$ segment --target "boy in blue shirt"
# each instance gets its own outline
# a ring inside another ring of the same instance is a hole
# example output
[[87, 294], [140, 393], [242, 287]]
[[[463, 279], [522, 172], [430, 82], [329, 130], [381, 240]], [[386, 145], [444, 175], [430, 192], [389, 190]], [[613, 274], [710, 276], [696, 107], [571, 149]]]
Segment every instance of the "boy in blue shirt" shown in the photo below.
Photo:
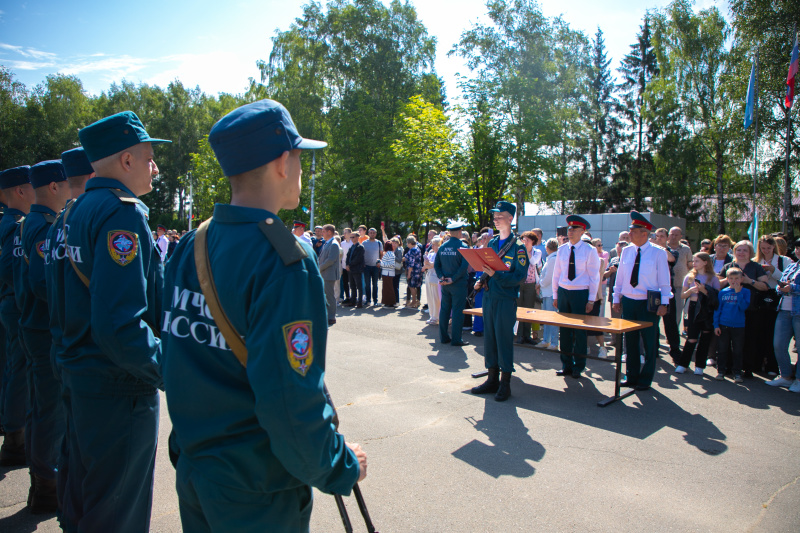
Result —
[[[731, 369], [736, 383], [744, 382], [741, 376], [743, 361], [743, 352], [745, 332], [745, 310], [749, 307], [751, 294], [749, 290], [742, 290], [742, 271], [737, 268], [727, 270], [727, 279], [729, 286], [722, 290], [719, 295], [719, 305], [714, 314], [714, 322], [715, 334], [719, 337], [717, 366], [718, 370], [716, 380], [723, 380], [727, 369]], [[731, 350], [734, 354], [731, 366], [730, 355]]]

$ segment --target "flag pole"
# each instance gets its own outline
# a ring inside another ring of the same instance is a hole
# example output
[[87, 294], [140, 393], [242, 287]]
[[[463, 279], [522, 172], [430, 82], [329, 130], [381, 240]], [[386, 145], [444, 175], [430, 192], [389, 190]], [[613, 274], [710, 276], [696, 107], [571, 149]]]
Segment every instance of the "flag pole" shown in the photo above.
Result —
[[[754, 159], [753, 182], [753, 210], [752, 208], [753, 224], [757, 219], [757, 209], [756, 205], [757, 199], [757, 184], [758, 162], [758, 143], [759, 139], [758, 134], [758, 77], [759, 73], [758, 52], [758, 48], [756, 48], [755, 57], [755, 81], [753, 117], [755, 129], [754, 132], [755, 139], [754, 144]], [[754, 239], [758, 239], [758, 236], [754, 235]]]
[[[787, 220], [791, 220], [791, 190], [790, 167], [791, 137], [791, 118], [792, 106], [787, 109], [786, 151], [784, 191], [784, 214], [782, 222], [782, 233], [786, 234], [787, 226]], [[792, 36], [797, 40], [796, 23], [793, 26]], [[791, 45], [794, 46], [794, 40]]]

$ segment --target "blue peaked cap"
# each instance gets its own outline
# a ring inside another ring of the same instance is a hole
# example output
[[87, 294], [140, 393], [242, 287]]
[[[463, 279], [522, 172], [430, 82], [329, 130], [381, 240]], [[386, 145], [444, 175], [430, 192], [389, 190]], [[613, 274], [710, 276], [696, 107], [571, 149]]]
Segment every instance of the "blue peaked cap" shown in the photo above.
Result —
[[234, 176], [265, 165], [281, 156], [285, 152], [294, 149], [320, 149], [327, 146], [326, 142], [307, 139], [300, 136], [288, 111], [282, 104], [273, 100], [265, 99], [238, 108], [224, 117], [213, 126], [209, 135], [209, 142], [226, 176]]
[[67, 178], [64, 167], [61, 160], [49, 160], [35, 164], [30, 170], [30, 180], [31, 184], [34, 189], [48, 185], [53, 182], [58, 182], [65, 181]]
[[515, 216], [516, 210], [516, 206], [510, 202], [502, 201], [498, 201], [495, 206], [495, 208], [489, 210], [489, 212], [506, 212], [510, 213], [512, 217]]
[[94, 172], [83, 147], [79, 147], [63, 152], [61, 155], [61, 160], [65, 170], [67, 178], [88, 175]]
[[25, 165], [4, 170], [0, 175], [0, 189], [6, 189], [29, 183], [29, 178], [30, 166]]
[[168, 140], [151, 138], [136, 114], [131, 111], [125, 111], [104, 118], [79, 130], [79, 139], [88, 157], [90, 162], [94, 162], [141, 143], [149, 142], [153, 145], [172, 142]]

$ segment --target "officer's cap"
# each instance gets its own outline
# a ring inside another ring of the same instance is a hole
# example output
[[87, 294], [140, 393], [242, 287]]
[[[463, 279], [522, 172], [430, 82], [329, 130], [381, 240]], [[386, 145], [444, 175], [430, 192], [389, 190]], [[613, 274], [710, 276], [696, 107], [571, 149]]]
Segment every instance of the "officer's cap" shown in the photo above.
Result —
[[582, 227], [585, 231], [591, 228], [590, 224], [583, 218], [577, 215], [568, 215], [566, 221], [568, 226], [575, 226]]
[[67, 178], [88, 175], [94, 172], [85, 151], [83, 147], [79, 147], [63, 152], [61, 155], [61, 160], [65, 170]]
[[26, 165], [8, 169], [0, 173], [0, 189], [6, 189], [29, 183], [29, 177], [30, 167]]
[[293, 227], [301, 227], [305, 228], [306, 226], [307, 225], [303, 222], [298, 220], [295, 220], [293, 224]]
[[141, 143], [149, 142], [153, 144], [169, 143], [169, 140], [151, 138], [136, 114], [131, 111], [125, 111], [104, 118], [80, 130], [79, 135], [80, 141], [90, 161], [94, 162]]
[[630, 230], [637, 228], [643, 228], [651, 232], [654, 227], [652, 223], [648, 221], [645, 217], [638, 212], [633, 209], [630, 214], [631, 218], [631, 224], [629, 227]]
[[264, 99], [238, 108], [224, 117], [213, 126], [209, 135], [209, 142], [226, 176], [234, 176], [265, 165], [281, 156], [285, 152], [294, 149], [320, 149], [328, 146], [325, 142], [306, 139], [300, 136], [288, 111], [282, 104], [272, 100]]
[[448, 230], [458, 230], [463, 228], [465, 224], [457, 222], [455, 222], [450, 224], [445, 228]]
[[498, 201], [496, 204], [494, 209], [490, 209], [489, 212], [506, 212], [510, 213], [513, 218], [516, 212], [516, 207], [514, 204], [504, 201]]
[[58, 182], [65, 181], [67, 178], [64, 167], [61, 160], [49, 160], [40, 162], [30, 168], [30, 173], [29, 177], [31, 185], [34, 189], [48, 185], [53, 182]]

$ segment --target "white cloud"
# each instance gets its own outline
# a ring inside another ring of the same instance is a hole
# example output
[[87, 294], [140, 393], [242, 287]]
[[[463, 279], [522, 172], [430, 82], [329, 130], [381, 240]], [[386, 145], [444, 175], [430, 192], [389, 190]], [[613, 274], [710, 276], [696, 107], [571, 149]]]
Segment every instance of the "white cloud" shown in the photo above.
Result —
[[35, 59], [54, 59], [58, 56], [54, 53], [41, 51], [31, 48], [27, 48], [20, 46], [4, 43], [0, 43], [0, 49], [8, 50], [8, 51], [16, 53], [24, 57]]
[[[248, 77], [259, 78], [259, 72], [255, 64], [257, 57], [249, 58], [234, 52], [215, 51], [203, 54], [183, 54], [167, 56], [154, 61], [150, 70], [141, 80], [146, 83], [165, 87], [171, 82], [178, 78], [186, 87], [192, 88], [198, 85], [204, 93], [214, 95], [221, 92], [234, 93], [243, 93], [249, 84]], [[157, 65], [166, 68], [152, 72]]]
[[12, 70], [32, 71], [35, 70], [48, 69], [55, 66], [56, 62], [34, 62], [30, 61], [8, 60], [2, 60], [1, 63]]

